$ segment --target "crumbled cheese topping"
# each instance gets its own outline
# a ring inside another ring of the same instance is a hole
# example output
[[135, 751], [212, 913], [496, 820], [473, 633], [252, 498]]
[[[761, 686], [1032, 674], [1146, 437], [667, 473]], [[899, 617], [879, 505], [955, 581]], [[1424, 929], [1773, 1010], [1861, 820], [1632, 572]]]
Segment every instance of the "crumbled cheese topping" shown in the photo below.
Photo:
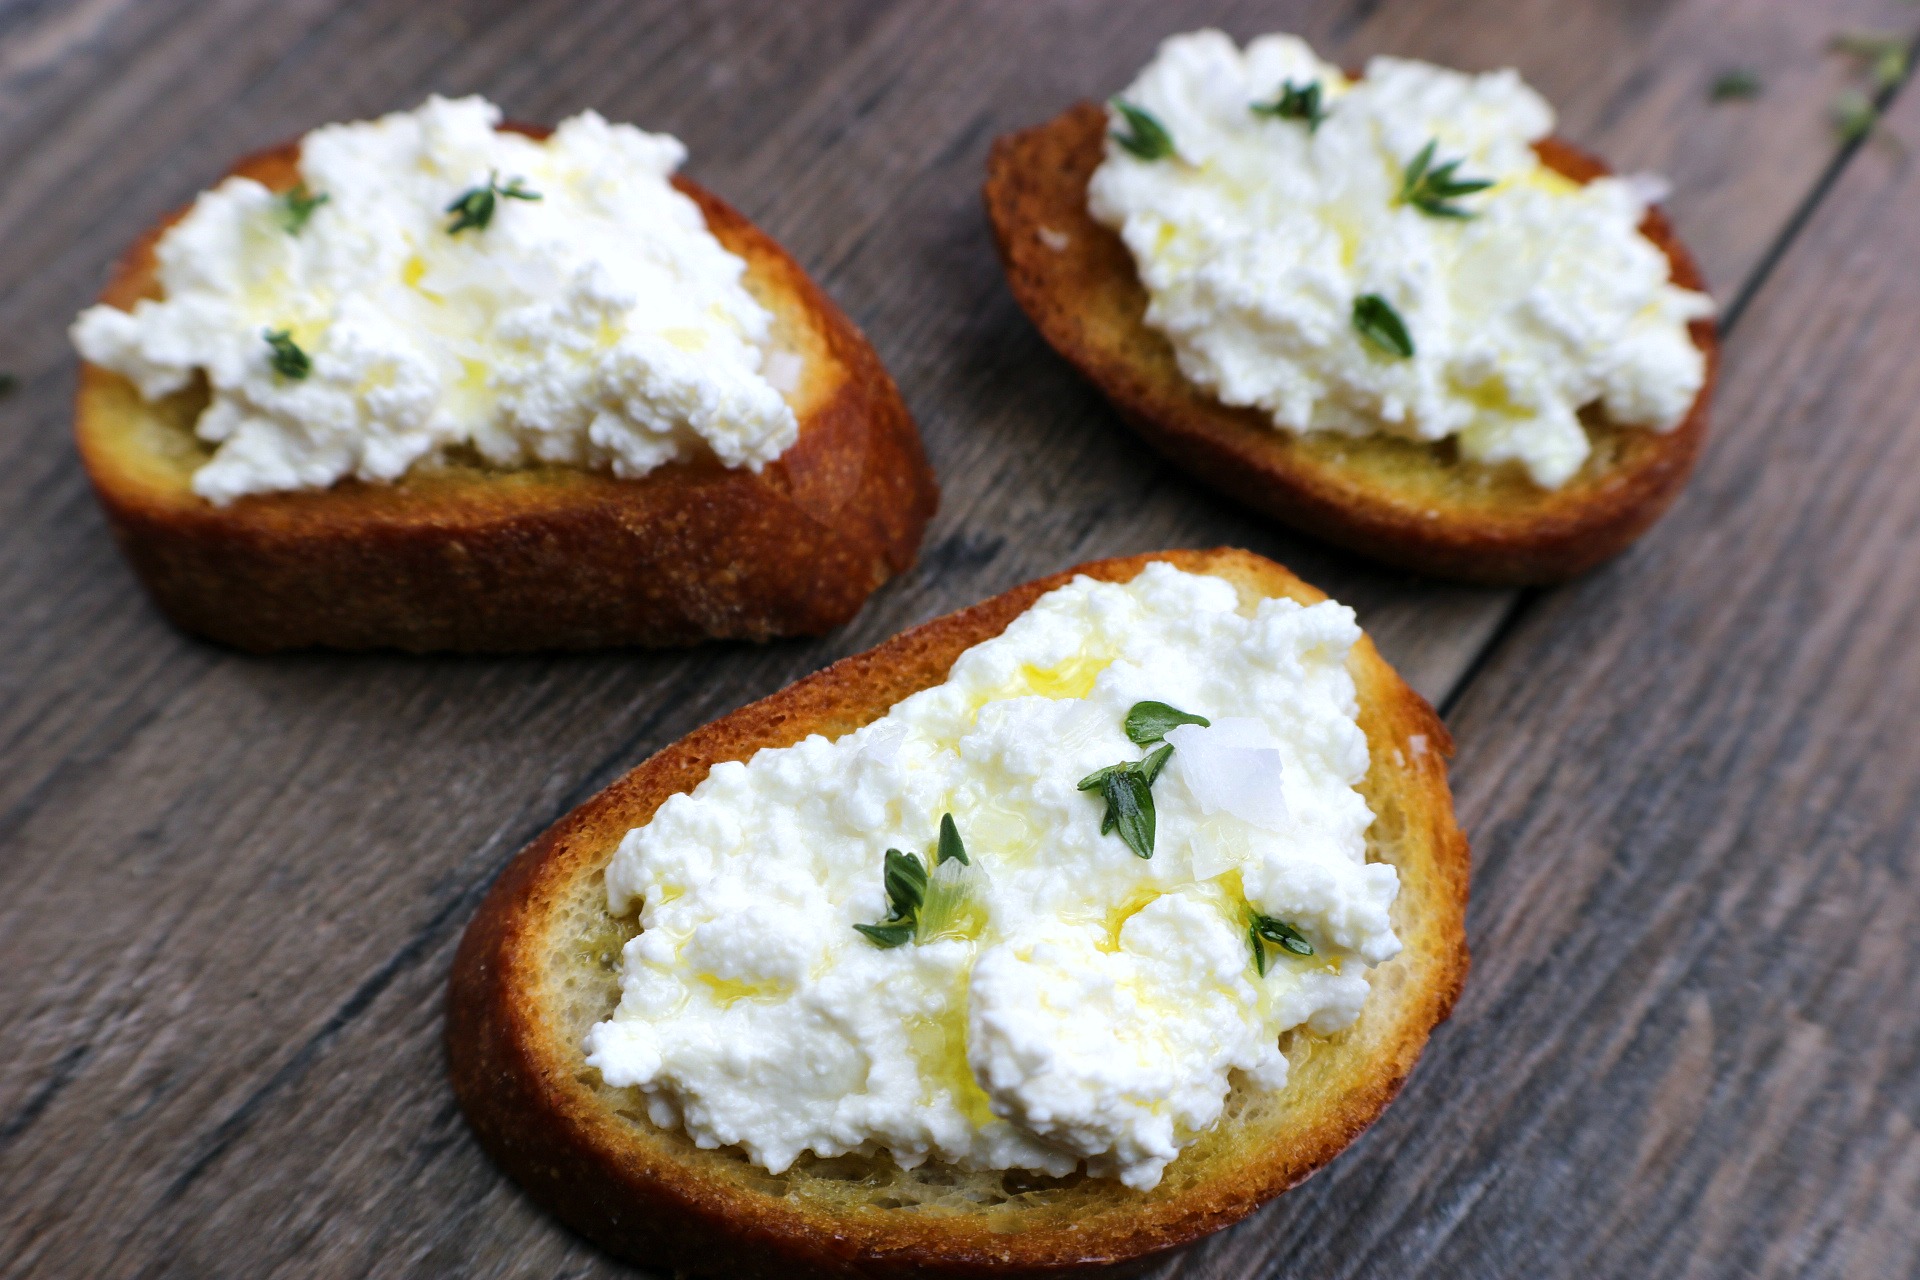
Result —
[[[1112, 140], [1088, 190], [1092, 216], [1121, 233], [1151, 298], [1145, 320], [1169, 338], [1184, 376], [1228, 405], [1257, 407], [1288, 432], [1383, 433], [1427, 442], [1455, 437], [1462, 457], [1486, 463], [1518, 462], [1537, 485], [1557, 489], [1578, 471], [1592, 449], [1579, 413], [1597, 405], [1611, 423], [1667, 431], [1681, 424], [1704, 381], [1705, 363], [1686, 326], [1713, 311], [1705, 295], [1673, 285], [1666, 256], [1637, 229], [1647, 210], [1649, 183], [1609, 177], [1580, 185], [1543, 166], [1530, 145], [1553, 131], [1553, 110], [1511, 70], [1475, 76], [1415, 61], [1376, 57], [1354, 82], [1293, 36], [1263, 35], [1241, 50], [1219, 31], [1171, 37], [1120, 99], [1151, 113], [1173, 140], [1173, 156], [1143, 160]], [[1471, 217], [1438, 216], [1400, 198], [1408, 168], [1432, 142], [1432, 167], [1456, 161], [1452, 179], [1489, 179], [1495, 186], [1446, 203]], [[1354, 324], [1354, 304], [1376, 294], [1403, 320], [1415, 352], [1405, 358], [1366, 340]], [[1320, 86], [1320, 123], [1253, 110], [1277, 102], [1287, 84]]]
[[[727, 466], [760, 470], [798, 437], [797, 419], [770, 376], [789, 391], [798, 385], [797, 356], [771, 349], [772, 316], [741, 284], [745, 265], [710, 233], [697, 206], [667, 181], [686, 155], [679, 141], [585, 113], [562, 122], [546, 142], [499, 130], [500, 110], [481, 98], [432, 98], [415, 111], [317, 129], [303, 138], [298, 170], [310, 198], [325, 198], [292, 230], [285, 197], [235, 176], [204, 194], [156, 246], [162, 301], [141, 300], [130, 313], [99, 305], [81, 313], [71, 332], [82, 357], [128, 377], [149, 400], [181, 391], [203, 373], [212, 396], [195, 430], [217, 450], [193, 477], [194, 491], [220, 505], [250, 493], [327, 487], [346, 477], [391, 482], [418, 462], [467, 446], [491, 465], [564, 464], [638, 477], [669, 461], [713, 455]], [[449, 205], [476, 188], [514, 188], [539, 198], [496, 195], [487, 223], [453, 232]], [[302, 377], [275, 366], [266, 333], [283, 331], [311, 365]]]
[[[1043, 597], [999, 636], [963, 653], [944, 683], [913, 695], [864, 728], [723, 764], [624, 838], [606, 874], [610, 910], [639, 911], [643, 930], [624, 949], [621, 1003], [587, 1038], [588, 1060], [611, 1085], [638, 1087], [656, 1124], [683, 1128], [701, 1146], [737, 1145], [767, 1170], [784, 1171], [800, 1154], [889, 1153], [905, 1167], [934, 1158], [964, 1167], [1090, 1173], [1150, 1189], [1172, 1159], [1217, 1121], [1233, 1083], [1278, 1090], [1288, 1075], [1277, 1037], [1298, 1025], [1329, 1033], [1351, 1023], [1369, 993], [1368, 970], [1400, 949], [1388, 916], [1399, 885], [1393, 866], [1366, 861], [1368, 749], [1346, 660], [1360, 633], [1347, 607], [1269, 599], [1244, 612], [1230, 583], [1154, 563], [1124, 586], [1081, 577]], [[1151, 859], [1136, 856], [1117, 834], [1103, 834], [1100, 793], [1076, 788], [1090, 771], [1143, 754], [1122, 729], [1130, 707], [1153, 699], [1212, 721], [1172, 729], [1173, 758], [1152, 784], [1158, 831]], [[970, 861], [938, 865], [968, 901], [914, 941], [882, 948], [854, 929], [887, 916], [882, 853], [893, 846], [933, 862], [941, 814], [952, 813]], [[1312, 942], [1312, 957], [1271, 949], [1261, 976], [1247, 937], [1253, 911], [1288, 922]]]

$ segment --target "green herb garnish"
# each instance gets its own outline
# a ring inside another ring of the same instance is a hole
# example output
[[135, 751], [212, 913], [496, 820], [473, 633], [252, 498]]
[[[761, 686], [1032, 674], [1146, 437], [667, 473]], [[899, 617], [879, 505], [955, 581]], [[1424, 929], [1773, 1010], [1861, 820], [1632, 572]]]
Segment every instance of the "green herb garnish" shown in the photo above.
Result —
[[913, 937], [917, 917], [925, 898], [928, 882], [928, 872], [918, 856], [889, 847], [884, 854], [883, 882], [889, 905], [889, 920], [880, 924], [855, 924], [854, 928], [879, 946], [889, 948], [901, 945]]
[[978, 923], [969, 892], [971, 864], [951, 813], [941, 819], [937, 850], [931, 875], [921, 857], [889, 847], [884, 856], [883, 885], [888, 899], [889, 917], [878, 924], [854, 924], [854, 928], [880, 948], [894, 948], [916, 938], [923, 942], [942, 937], [965, 936]]
[[1873, 32], [1849, 32], [1833, 36], [1829, 46], [1833, 51], [1848, 55], [1865, 64], [1869, 70], [1876, 90], [1883, 91], [1894, 88], [1904, 79], [1910, 64], [1910, 51], [1907, 41], [1898, 36]]
[[953, 860], [963, 865], [971, 865], [951, 813], [945, 813], [940, 824], [937, 851], [937, 865]]
[[542, 194], [526, 189], [521, 178], [513, 178], [504, 186], [498, 185], [497, 173], [490, 173], [487, 185], [468, 189], [447, 206], [445, 211], [456, 215], [447, 228], [448, 235], [456, 234], [470, 227], [483, 230], [489, 226], [497, 205], [497, 196], [526, 201], [540, 201]]
[[1135, 704], [1125, 719], [1125, 732], [1132, 742], [1144, 746], [1162, 740], [1171, 729], [1183, 724], [1193, 724], [1205, 727], [1210, 726], [1210, 721], [1204, 717], [1183, 712], [1161, 702], [1145, 701]]
[[[1155, 843], [1156, 816], [1151, 787], [1174, 752], [1173, 744], [1164, 744], [1138, 761], [1128, 761], [1100, 768], [1077, 782], [1079, 791], [1097, 791], [1106, 805], [1101, 824], [1101, 835], [1117, 832], [1135, 855], [1144, 859], [1152, 857]], [[1142, 701], [1128, 711], [1124, 728], [1131, 741], [1144, 746], [1161, 740], [1168, 731], [1180, 724], [1210, 725], [1209, 721], [1159, 702]]]
[[1432, 165], [1438, 139], [1431, 139], [1405, 168], [1401, 187], [1395, 203], [1410, 204], [1430, 216], [1465, 220], [1474, 216], [1471, 212], [1448, 203], [1451, 199], [1485, 190], [1495, 185], [1492, 180], [1454, 177], [1455, 172], [1463, 160], [1456, 159], [1437, 166]]
[[16, 390], [19, 384], [18, 376], [10, 372], [0, 372], [0, 398], [9, 395]]
[[311, 358], [294, 342], [289, 329], [263, 331], [263, 336], [271, 349], [270, 362], [276, 373], [290, 380], [302, 380], [311, 372]]
[[868, 938], [876, 945], [884, 949], [888, 949], [902, 945], [912, 939], [916, 924], [911, 920], [896, 923], [873, 925], [856, 923], [853, 927]]
[[1380, 295], [1370, 293], [1356, 297], [1352, 310], [1352, 324], [1361, 337], [1384, 352], [1402, 358], [1411, 358], [1415, 352], [1414, 343], [1402, 319], [1392, 306]]
[[331, 198], [326, 193], [312, 194], [303, 181], [282, 195], [278, 216], [281, 224], [288, 233], [298, 236], [317, 209]]
[[1328, 113], [1322, 108], [1322, 86], [1318, 80], [1299, 86], [1290, 80], [1283, 84], [1279, 97], [1271, 102], [1250, 104], [1252, 113], [1305, 122], [1312, 134]]
[[1163, 124], [1151, 113], [1116, 97], [1109, 104], [1122, 116], [1128, 127], [1127, 132], [1114, 131], [1111, 135], [1123, 148], [1138, 158], [1149, 162], [1173, 155], [1175, 150], [1173, 140]]
[[1254, 911], [1250, 918], [1248, 936], [1256, 972], [1264, 978], [1268, 967], [1266, 944], [1270, 942], [1296, 955], [1313, 956], [1314, 947], [1294, 926]]
[[1723, 73], [1714, 80], [1710, 89], [1710, 101], [1717, 102], [1752, 99], [1759, 96], [1763, 84], [1755, 72], [1744, 69], [1733, 69]]
[[1873, 128], [1878, 118], [1878, 108], [1865, 94], [1855, 90], [1848, 90], [1837, 96], [1831, 107], [1831, 118], [1836, 135], [1842, 143], [1851, 143], [1865, 137]]

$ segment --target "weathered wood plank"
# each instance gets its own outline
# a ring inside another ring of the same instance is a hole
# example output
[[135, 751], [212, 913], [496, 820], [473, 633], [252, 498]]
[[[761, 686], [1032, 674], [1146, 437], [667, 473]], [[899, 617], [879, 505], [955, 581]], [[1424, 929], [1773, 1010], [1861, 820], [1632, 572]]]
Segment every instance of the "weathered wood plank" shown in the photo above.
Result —
[[[1260, 526], [1161, 470], [1036, 340], [1003, 293], [974, 195], [988, 139], [1122, 81], [1170, 28], [1163, 6], [667, 5], [139, 4], [101, 1], [0, 22], [0, 152], [15, 179], [0, 190], [0, 356], [27, 376], [0, 433], [0, 614], [9, 630], [0, 683], [0, 1038], [11, 1050], [0, 1072], [0, 1251], [21, 1273], [289, 1274], [612, 1269], [527, 1208], [466, 1141], [440, 1080], [437, 1001], [450, 947], [479, 889], [515, 846], [612, 774], [700, 721], [906, 624], [1080, 558], [1170, 544], [1233, 541], [1279, 556], [1353, 603], [1426, 689], [1445, 691], [1500, 615], [1506, 597], [1413, 584]], [[849, 631], [819, 643], [554, 660], [243, 659], [182, 640], [153, 618], [112, 556], [65, 441], [66, 323], [137, 228], [214, 177], [232, 156], [325, 120], [408, 105], [428, 89], [484, 89], [521, 117], [549, 120], [587, 103], [687, 138], [697, 174], [780, 235], [871, 332], [921, 418], [948, 497], [921, 570], [885, 591]], [[1680, 222], [1723, 284], [1747, 274], [1826, 164], [1816, 111], [1834, 71], [1813, 55], [1833, 15], [1703, 0], [1651, 9], [1582, 5], [1344, 7], [1238, 5], [1226, 17], [1236, 34], [1293, 26], [1356, 57], [1380, 47], [1486, 65], [1513, 60], [1562, 102], [1567, 131], [1630, 166], [1665, 163], [1678, 178]], [[1703, 88], [1723, 56], [1764, 70], [1770, 95], [1746, 108], [1709, 108]], [[1898, 14], [1892, 0], [1835, 7], [1866, 22]], [[1745, 145], [1739, 167], [1714, 148]]]

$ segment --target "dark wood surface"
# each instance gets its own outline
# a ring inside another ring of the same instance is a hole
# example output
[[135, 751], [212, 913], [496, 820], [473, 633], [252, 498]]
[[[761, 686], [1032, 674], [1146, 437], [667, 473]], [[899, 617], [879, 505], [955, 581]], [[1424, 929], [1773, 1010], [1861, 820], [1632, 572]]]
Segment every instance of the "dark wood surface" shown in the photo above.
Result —
[[[472, 1146], [443, 1080], [439, 1035], [445, 969], [464, 920], [506, 857], [568, 807], [688, 728], [904, 626], [1089, 556], [1227, 541], [1276, 556], [1358, 608], [1392, 658], [1451, 713], [1457, 795], [1477, 852], [1468, 996], [1387, 1118], [1329, 1170], [1242, 1226], [1165, 1265], [1164, 1276], [1906, 1276], [1920, 1271], [1920, 739], [1920, 360], [1920, 174], [1891, 143], [1841, 148], [1822, 115], [1848, 68], [1821, 50], [1836, 29], [1920, 26], [1899, 0], [1550, 0], [1344, 4], [633, 4], [84, 0], [0, 5], [0, 361], [23, 380], [0, 412], [0, 1032], [0, 1274], [44, 1276], [625, 1275], [532, 1208]], [[920, 419], [946, 497], [918, 570], [882, 591], [849, 629], [817, 642], [556, 658], [244, 657], [181, 638], [152, 614], [112, 550], [65, 435], [74, 366], [63, 331], [135, 232], [215, 178], [233, 157], [327, 121], [412, 105], [426, 92], [486, 91], [518, 118], [552, 120], [588, 105], [686, 139], [693, 173], [782, 239], [869, 332]], [[1297, 29], [1348, 63], [1379, 51], [1521, 70], [1561, 107], [1563, 134], [1628, 168], [1669, 173], [1676, 219], [1731, 314], [1716, 439], [1693, 489], [1638, 550], [1579, 584], [1526, 597], [1428, 585], [1368, 567], [1242, 515], [1159, 467], [1040, 343], [1006, 297], [977, 204], [989, 139], [1124, 83], [1164, 34], [1212, 22], [1238, 35]], [[1758, 101], [1712, 105], [1707, 86], [1732, 65], [1762, 73]], [[1896, 97], [1889, 130], [1920, 145], [1920, 108]]]

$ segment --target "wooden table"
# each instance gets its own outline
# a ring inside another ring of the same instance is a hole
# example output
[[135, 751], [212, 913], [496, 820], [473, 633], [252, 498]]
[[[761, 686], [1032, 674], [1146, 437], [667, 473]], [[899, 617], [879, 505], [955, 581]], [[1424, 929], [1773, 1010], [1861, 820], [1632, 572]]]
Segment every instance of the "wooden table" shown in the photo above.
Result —
[[[0, 361], [21, 376], [0, 424], [0, 1272], [10, 1276], [618, 1275], [624, 1270], [535, 1210], [475, 1149], [442, 1078], [442, 991], [455, 940], [489, 881], [518, 847], [606, 781], [697, 724], [915, 622], [1088, 557], [1178, 545], [1240, 544], [1277, 557], [1356, 607], [1389, 654], [1445, 712], [1460, 743], [1453, 778], [1475, 850], [1472, 981], [1397, 1105], [1333, 1167], [1241, 1226], [1164, 1265], [1160, 1276], [1908, 1276], [1920, 1271], [1920, 652], [1920, 171], [1891, 140], [1842, 145], [1823, 114], [1852, 72], [1823, 46], [1843, 26], [1915, 31], [1920, 15], [1897, 0], [1536, 0], [1335, 4], [529, 3], [85, 0], [0, 8]], [[135, 232], [215, 179], [233, 157], [325, 122], [414, 105], [427, 91], [488, 93], [515, 117], [551, 121], [585, 106], [685, 138], [694, 174], [781, 238], [871, 335], [919, 418], [945, 497], [917, 570], [881, 591], [852, 626], [819, 642], [560, 657], [242, 656], [183, 638], [155, 616], [111, 547], [66, 435], [74, 366], [64, 329]], [[1671, 208], [1723, 301], [1728, 345], [1712, 445], [1688, 495], [1636, 551], [1573, 586], [1518, 594], [1434, 586], [1373, 568], [1256, 520], [1167, 471], [1035, 336], [1004, 289], [976, 194], [991, 138], [1125, 83], [1163, 35], [1210, 21], [1240, 36], [1295, 29], [1349, 64], [1383, 50], [1473, 67], [1515, 65], [1559, 106], [1566, 137], [1675, 182]], [[1883, 134], [1920, 148], [1920, 96], [1894, 94]], [[1714, 76], [1737, 65], [1760, 73], [1757, 101], [1711, 103]]]

